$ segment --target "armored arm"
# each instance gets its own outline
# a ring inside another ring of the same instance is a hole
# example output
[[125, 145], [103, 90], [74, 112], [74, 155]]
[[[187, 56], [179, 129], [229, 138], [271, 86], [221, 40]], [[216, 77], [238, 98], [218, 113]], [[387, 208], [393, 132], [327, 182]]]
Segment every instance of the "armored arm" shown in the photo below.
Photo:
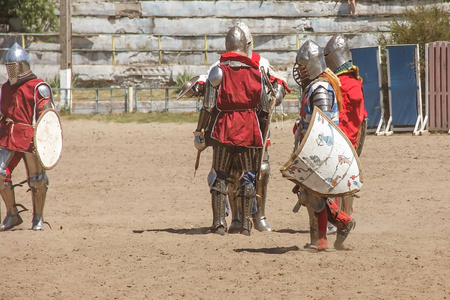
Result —
[[43, 82], [40, 82], [36, 87], [35, 97], [36, 105], [36, 116], [37, 118], [46, 110], [54, 107], [52, 92], [51, 88], [47, 83]]
[[329, 90], [324, 87], [320, 85], [311, 93], [309, 97], [309, 101], [312, 112], [314, 106], [316, 106], [326, 113], [331, 114], [332, 108], [332, 104], [334, 101], [334, 96], [330, 95]]
[[222, 80], [222, 71], [219, 66], [214, 66], [211, 70], [205, 84], [205, 93], [203, 102], [203, 106], [200, 112], [199, 118], [196, 130], [194, 133], [194, 145], [199, 151], [203, 151], [207, 147], [204, 134], [205, 134], [205, 131], [210, 131], [212, 115], [215, 109], [217, 101], [218, 96], [217, 87], [221, 84]]
[[286, 90], [284, 85], [282, 84], [280, 84], [276, 81], [272, 84], [275, 91], [275, 106], [279, 106], [282, 102], [286, 94]]
[[203, 105], [201, 109], [197, 126], [196, 131], [197, 132], [205, 131], [208, 127], [211, 118], [211, 114], [216, 104], [217, 98], [217, 92], [211, 84], [209, 80], [207, 80], [205, 84], [206, 85], [205, 89], [205, 93], [203, 101]]
[[297, 119], [296, 119], [294, 127], [294, 145], [293, 152], [295, 152], [300, 144], [302, 139], [303, 139], [305, 132], [300, 118], [299, 118]]
[[197, 128], [195, 132], [194, 133], [194, 144], [197, 149], [197, 150], [202, 151], [207, 147], [205, 139], [205, 128], [210, 122], [210, 113], [206, 110], [203, 107], [200, 111], [200, 113]]
[[286, 93], [286, 86], [279, 82], [281, 81], [285, 81], [286, 80], [282, 80], [280, 75], [273, 68], [268, 60], [262, 57], [260, 59], [260, 66], [264, 67], [264, 70], [267, 80], [269, 80], [271, 84], [274, 91], [275, 105], [275, 106], [279, 106], [281, 104], [284, 97]]
[[269, 79], [269, 76], [264, 66], [261, 66], [260, 69], [262, 76], [262, 83], [263, 85], [261, 97], [258, 110], [258, 117], [260, 125], [261, 132], [263, 133], [263, 139], [265, 138], [268, 131], [269, 124], [270, 120], [269, 120], [271, 112], [274, 106], [274, 100], [276, 102], [275, 97], [276, 91]]

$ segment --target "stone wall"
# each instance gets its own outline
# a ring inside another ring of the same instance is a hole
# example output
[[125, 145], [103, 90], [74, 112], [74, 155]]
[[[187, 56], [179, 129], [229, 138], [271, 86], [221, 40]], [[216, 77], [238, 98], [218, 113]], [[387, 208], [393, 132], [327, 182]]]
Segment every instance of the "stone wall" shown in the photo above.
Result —
[[[418, 5], [431, 5], [442, 1], [386, 1], [379, 0], [365, 1], [357, 1], [357, 9], [358, 17], [354, 18], [348, 15], [347, 1], [225, 1], [219, 0], [205, 1], [112, 1], [72, 0], [73, 71], [80, 82], [93, 82], [119, 86], [127, 85], [146, 86], [170, 85], [176, 80], [178, 75], [184, 73], [194, 75], [206, 72], [209, 65], [216, 61], [224, 50], [224, 36], [229, 28], [238, 20], [245, 22], [253, 33], [253, 49], [271, 61], [273, 65], [284, 73], [289, 82], [293, 83], [290, 72], [299, 46], [307, 39], [313, 39], [322, 47], [334, 33], [339, 32], [347, 36], [352, 47], [376, 46], [378, 37], [389, 32], [389, 22], [401, 15], [405, 8], [412, 8]], [[41, 77], [50, 80], [59, 74], [59, 36], [54, 34], [53, 38], [29, 35], [25, 37], [26, 47], [31, 57], [33, 70]], [[2, 58], [14, 41], [21, 43], [22, 39], [21, 35], [11, 33], [0, 36]], [[6, 80], [6, 71], [0, 68], [0, 80]]]

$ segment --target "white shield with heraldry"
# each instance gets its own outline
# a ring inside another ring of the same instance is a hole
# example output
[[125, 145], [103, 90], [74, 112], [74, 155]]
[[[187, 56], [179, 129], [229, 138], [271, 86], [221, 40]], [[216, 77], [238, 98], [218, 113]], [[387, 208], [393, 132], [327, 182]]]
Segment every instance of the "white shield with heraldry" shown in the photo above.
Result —
[[63, 140], [62, 129], [59, 117], [54, 109], [48, 109], [42, 113], [35, 125], [34, 136], [34, 144], [35, 152], [39, 159], [39, 161], [44, 169], [48, 170], [53, 168], [59, 160], [62, 152]]
[[313, 113], [309, 127], [300, 145], [280, 170], [283, 176], [305, 189], [320, 196], [329, 197], [335, 197], [353, 194], [357, 192], [361, 189], [363, 180], [360, 162], [356, 152], [354, 148], [346, 136], [335, 123], [322, 112], [319, 108], [315, 107]]

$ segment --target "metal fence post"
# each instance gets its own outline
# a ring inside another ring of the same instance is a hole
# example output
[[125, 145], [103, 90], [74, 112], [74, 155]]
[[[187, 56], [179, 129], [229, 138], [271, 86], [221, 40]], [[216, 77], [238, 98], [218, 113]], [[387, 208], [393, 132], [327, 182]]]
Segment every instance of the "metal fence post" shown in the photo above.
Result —
[[115, 38], [113, 34], [112, 39], [112, 65], [115, 65]]
[[165, 112], [169, 112], [169, 92], [168, 88], [165, 88]]
[[135, 98], [134, 101], [134, 111], [137, 112], [138, 112], [138, 95], [139, 87], [136, 87], [136, 89], [134, 97]]
[[125, 93], [124, 100], [124, 105], [125, 105], [124, 109], [125, 113], [129, 112], [128, 95], [129, 97], [129, 89], [125, 88], [124, 89], [124, 95]]
[[158, 36], [158, 56], [159, 56], [158, 60], [158, 64], [161, 65], [162, 63], [162, 57], [161, 42], [161, 36]]
[[110, 89], [110, 112], [108, 113], [112, 113], [113, 111], [113, 89]]
[[208, 65], [207, 58], [208, 53], [207, 52], [207, 37], [205, 34], [204, 39], [204, 51], [205, 51], [204, 55], [205, 65]]
[[150, 96], [149, 94], [151, 106], [151, 110], [153, 113], [153, 88], [150, 88]]
[[95, 88], [95, 113], [96, 113], [100, 112], [98, 110], [99, 106], [98, 108], [99, 105], [98, 100], [99, 102], [98, 88]]

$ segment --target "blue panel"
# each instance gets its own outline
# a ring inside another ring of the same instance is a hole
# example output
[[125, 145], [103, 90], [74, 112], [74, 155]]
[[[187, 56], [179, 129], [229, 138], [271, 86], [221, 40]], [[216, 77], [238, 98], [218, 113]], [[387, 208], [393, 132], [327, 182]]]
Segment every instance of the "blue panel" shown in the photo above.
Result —
[[415, 126], [418, 114], [417, 109], [417, 99], [418, 85], [415, 70], [415, 53], [417, 46], [415, 45], [397, 45], [386, 47], [389, 57], [388, 66], [389, 64], [390, 85], [389, 87], [391, 96], [390, 101], [392, 117], [392, 125], [396, 126]]
[[380, 121], [382, 113], [381, 107], [382, 99], [380, 99], [380, 94], [381, 86], [379, 76], [378, 47], [367, 47], [365, 48], [357, 48], [351, 49], [354, 64], [359, 68], [360, 75], [363, 79], [364, 99], [365, 108], [368, 114], [368, 127], [377, 127]]

